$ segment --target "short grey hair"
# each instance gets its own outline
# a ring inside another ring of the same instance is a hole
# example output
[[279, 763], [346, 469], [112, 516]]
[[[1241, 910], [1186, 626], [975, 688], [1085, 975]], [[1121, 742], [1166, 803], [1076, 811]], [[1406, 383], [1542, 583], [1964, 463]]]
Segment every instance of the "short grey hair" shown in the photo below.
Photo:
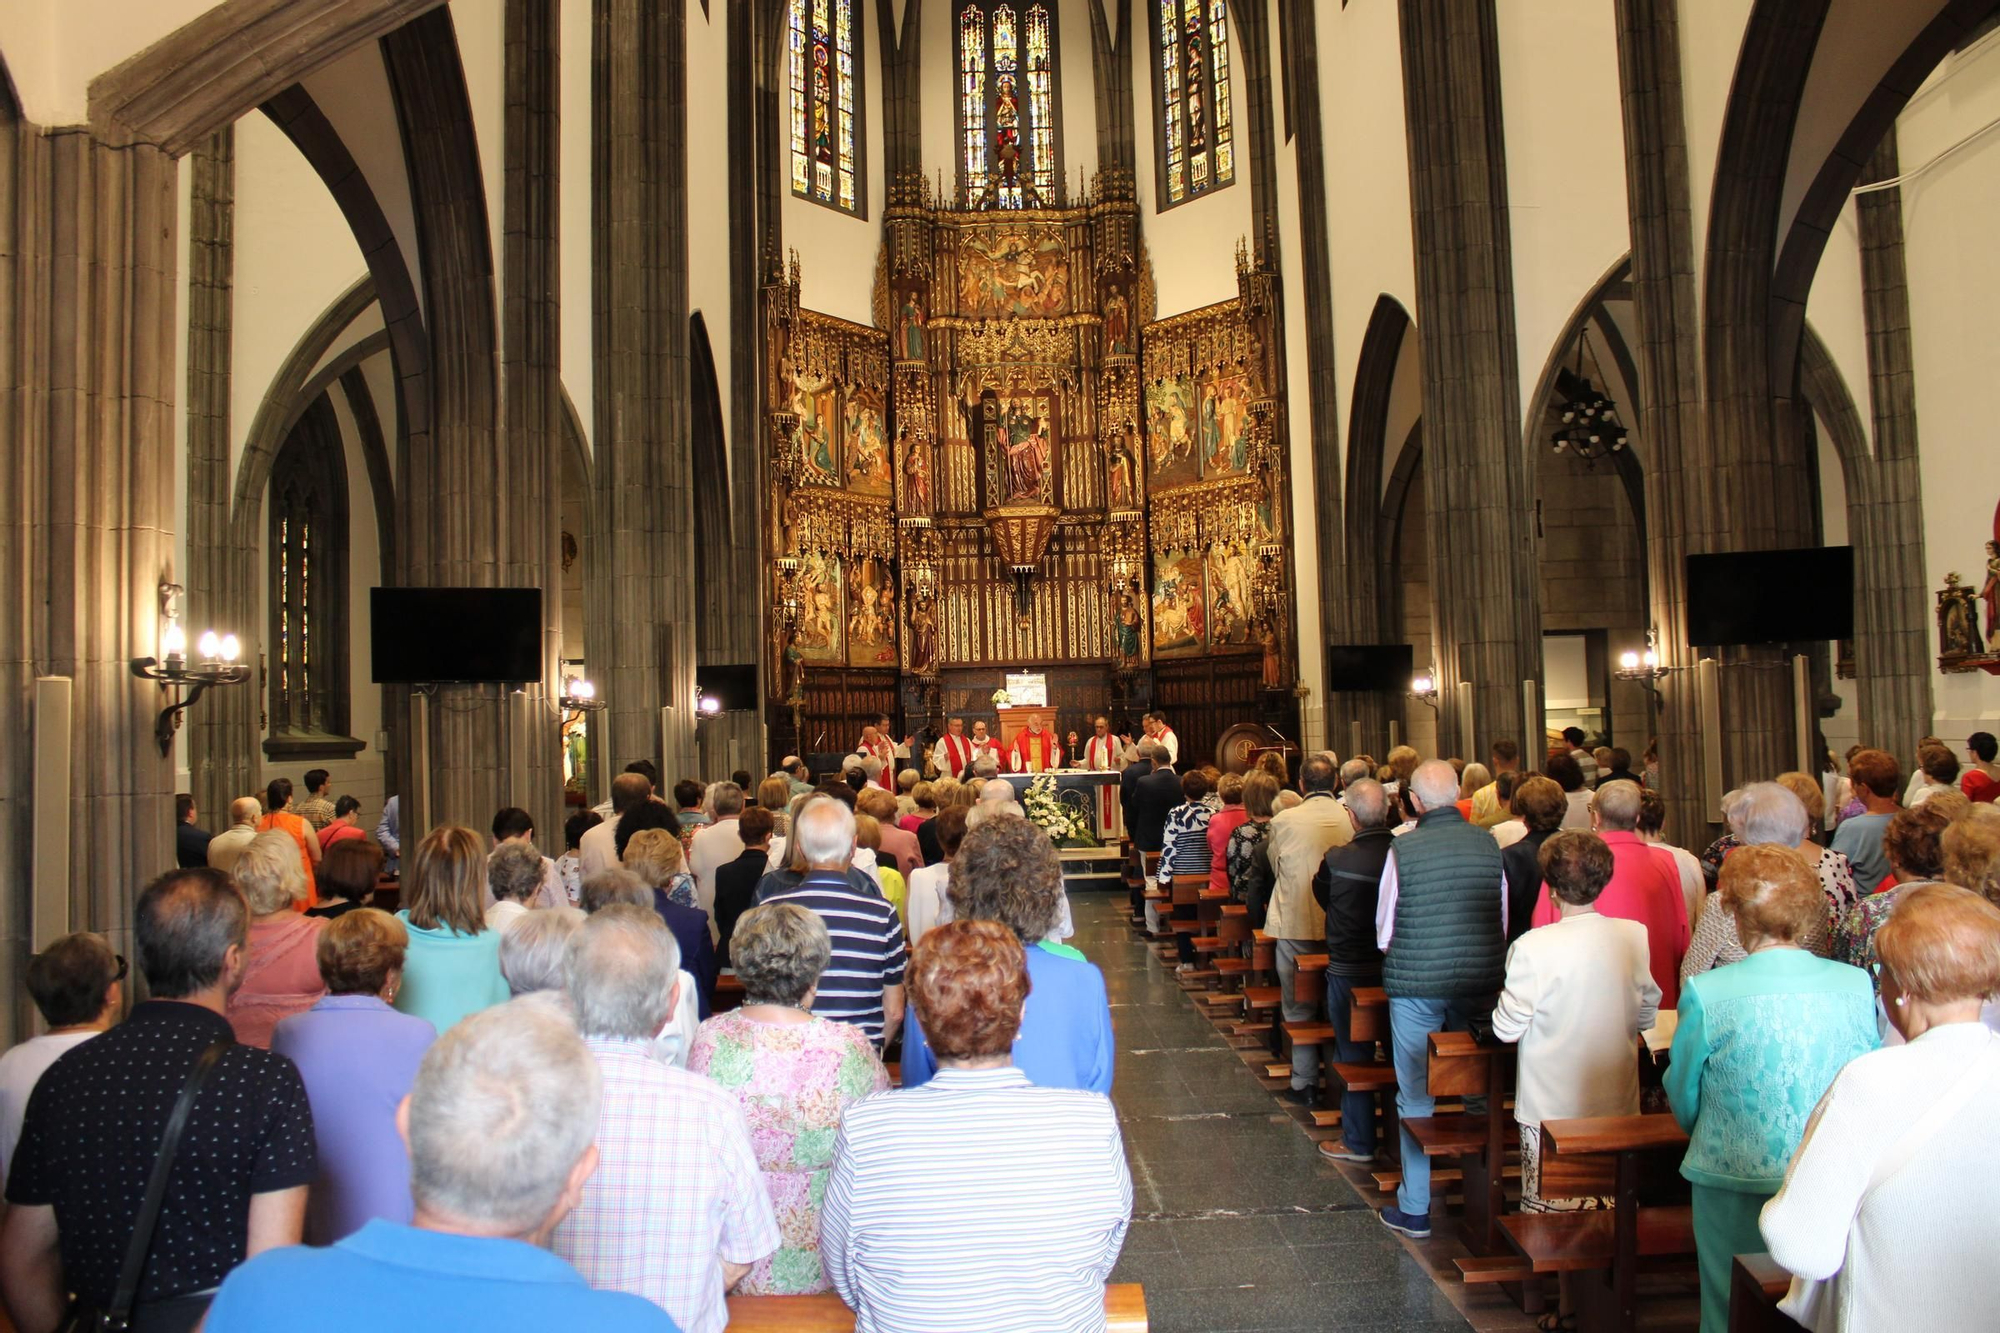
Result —
[[[1746, 845], [1767, 844], [1795, 847], [1805, 838], [1810, 822], [1805, 806], [1795, 793], [1776, 782], [1757, 782], [1742, 788], [1730, 813], [1730, 826], [1740, 842]], [[1630, 786], [1634, 784], [1621, 783], [1613, 785]]]
[[423, 1057], [410, 1092], [408, 1137], [411, 1193], [419, 1206], [507, 1233], [522, 1233], [539, 1225], [558, 1206], [572, 1170], [596, 1138], [601, 1082], [597, 1065], [561, 1007], [530, 996], [469, 1015], [440, 1036]]
[[792, 839], [807, 866], [845, 864], [851, 861], [855, 844], [856, 820], [854, 812], [842, 801], [827, 797], [817, 797], [807, 801], [794, 816]]
[[738, 919], [730, 941], [730, 961], [745, 990], [744, 1003], [801, 1007], [806, 995], [812, 990], [831, 958], [830, 936], [819, 915], [794, 903], [780, 902], [754, 907]]
[[580, 906], [585, 913], [593, 914], [605, 908], [619, 904], [650, 908], [652, 899], [650, 889], [638, 875], [622, 868], [615, 867], [600, 871], [584, 879], [580, 887]]
[[742, 788], [733, 781], [717, 783], [711, 790], [712, 813], [718, 817], [725, 817], [731, 815], [740, 815], [745, 807], [746, 797]]
[[1372, 767], [1366, 760], [1356, 758], [1347, 761], [1340, 767], [1340, 780], [1343, 787], [1350, 788], [1356, 783], [1364, 779], [1372, 780]]
[[[580, 1030], [585, 1036], [649, 1040], [657, 1036], [672, 1012], [672, 992], [679, 975], [680, 951], [676, 940], [659, 915], [651, 909], [619, 904], [607, 907], [587, 919], [568, 941], [565, 963], [567, 987]], [[694, 1003], [694, 996], [681, 996], [682, 1002]]]
[[498, 847], [488, 856], [487, 883], [496, 900], [524, 902], [539, 889], [545, 874], [542, 855], [533, 845], [521, 842], [507, 842]]
[[269, 915], [292, 907], [305, 893], [305, 882], [300, 847], [289, 834], [275, 829], [258, 834], [246, 844], [231, 872], [244, 895], [253, 916]]
[[1492, 774], [1486, 765], [1477, 761], [1467, 763], [1461, 777], [1460, 793], [1461, 799], [1470, 797], [1474, 792], [1493, 782]]
[[1013, 785], [1004, 779], [995, 777], [986, 780], [982, 785], [978, 795], [979, 802], [999, 802], [1014, 801], [1016, 793]]
[[1349, 783], [1346, 793], [1346, 805], [1356, 827], [1362, 829], [1380, 828], [1386, 824], [1388, 815], [1388, 796], [1381, 783], [1372, 778], [1363, 777]]
[[568, 942], [588, 915], [572, 905], [531, 911], [517, 919], [501, 936], [498, 965], [514, 996], [541, 991], [562, 991], [566, 985], [566, 954]]
[[997, 777], [999, 773], [999, 762], [993, 755], [983, 753], [973, 762], [972, 771], [975, 776], [982, 779], [991, 779]]
[[1149, 738], [1139, 742], [1137, 746], [1137, 754], [1140, 759], [1148, 761], [1156, 761], [1164, 751], [1161, 745]]
[[1642, 803], [1642, 792], [1637, 783], [1620, 780], [1607, 785], [1597, 790], [1592, 799], [1594, 809], [1601, 827], [1608, 831], [1630, 832], [1636, 828]]
[[1445, 760], [1432, 759], [1416, 766], [1409, 784], [1427, 812], [1455, 805], [1459, 791], [1459, 775]]
[[1003, 818], [1025, 818], [1025, 810], [1019, 802], [1011, 799], [1003, 800], [982, 800], [966, 810], [965, 825], [967, 833], [987, 822]]
[[860, 761], [860, 767], [871, 781], [878, 779], [884, 770], [884, 765], [880, 758], [871, 754]]

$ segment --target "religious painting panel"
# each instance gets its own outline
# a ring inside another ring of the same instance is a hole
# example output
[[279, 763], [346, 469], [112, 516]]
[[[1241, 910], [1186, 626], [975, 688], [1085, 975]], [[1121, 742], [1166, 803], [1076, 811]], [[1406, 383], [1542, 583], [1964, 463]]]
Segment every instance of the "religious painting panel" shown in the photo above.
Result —
[[1203, 652], [1206, 609], [1204, 587], [1204, 562], [1200, 554], [1184, 548], [1174, 548], [1159, 553], [1155, 558], [1154, 581], [1152, 597], [1153, 648], [1155, 657], [1192, 656]]
[[1197, 455], [1195, 394], [1192, 379], [1176, 376], [1151, 382], [1146, 389], [1148, 483], [1154, 489], [1197, 481], [1200, 476], [1200, 463]]
[[1070, 313], [1070, 263], [1064, 224], [1021, 222], [965, 228], [958, 248], [959, 314], [971, 318], [1048, 318]]
[[844, 578], [840, 559], [821, 551], [808, 551], [802, 556], [798, 584], [800, 590], [798, 627], [793, 642], [801, 663], [812, 664], [840, 663], [844, 660]]
[[842, 448], [845, 462], [846, 488], [857, 494], [886, 497], [893, 493], [893, 475], [885, 424], [883, 393], [873, 386], [861, 386], [848, 393], [843, 417]]
[[847, 656], [850, 666], [894, 665], [897, 661], [896, 644], [897, 613], [894, 580], [887, 561], [869, 555], [852, 563], [850, 572], [847, 618]]
[[1248, 428], [1250, 390], [1246, 375], [1237, 370], [1213, 372], [1202, 380], [1199, 422], [1202, 475], [1209, 479], [1244, 475], [1248, 471], [1249, 433]]
[[1205, 572], [1208, 646], [1213, 650], [1249, 648], [1253, 641], [1253, 624], [1256, 614], [1252, 588], [1253, 576], [1251, 555], [1239, 546], [1217, 542], [1208, 548]]
[[809, 484], [840, 486], [842, 482], [839, 460], [839, 395], [837, 387], [827, 377], [802, 374], [796, 381], [793, 408], [798, 417], [798, 438], [804, 466], [803, 480]]
[[1105, 353], [1117, 357], [1129, 356], [1135, 353], [1129, 300], [1123, 292], [1114, 290], [1104, 297], [1102, 323]]
[[984, 401], [985, 426], [986, 490], [989, 505], [1054, 504], [1053, 456], [1057, 425], [1057, 400], [1054, 392], [1017, 390], [989, 396]]

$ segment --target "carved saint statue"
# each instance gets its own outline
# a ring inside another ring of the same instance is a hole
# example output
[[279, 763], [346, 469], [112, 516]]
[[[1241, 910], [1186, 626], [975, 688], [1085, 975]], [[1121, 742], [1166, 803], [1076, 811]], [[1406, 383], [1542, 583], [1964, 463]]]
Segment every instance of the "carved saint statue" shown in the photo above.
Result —
[[1120, 431], [1113, 438], [1109, 465], [1108, 506], [1112, 511], [1135, 510], [1138, 505], [1136, 474], [1136, 462], [1130, 449], [1124, 432]]
[[1141, 635], [1141, 618], [1134, 598], [1129, 592], [1120, 595], [1116, 619], [1113, 627], [1114, 645], [1119, 663], [1126, 665], [1135, 664], [1139, 658]]
[[1962, 658], [1980, 655], [1976, 613], [1972, 591], [1963, 586], [1958, 572], [1947, 573], [1945, 589], [1938, 594], [1939, 612], [1940, 656], [1950, 658]]
[[1258, 641], [1262, 650], [1262, 684], [1266, 690], [1279, 690], [1283, 688], [1283, 666], [1280, 650], [1280, 639], [1272, 622], [1268, 617], [1260, 621]]
[[916, 598], [911, 602], [910, 625], [910, 669], [914, 674], [926, 676], [935, 674], [937, 669], [938, 641], [935, 612], [930, 598]]
[[2000, 540], [1986, 542], [1985, 547], [1988, 558], [1986, 562], [1987, 576], [1980, 595], [1986, 607], [1986, 622], [1985, 645], [1986, 652], [2000, 654]]
[[902, 466], [904, 483], [903, 508], [908, 516], [929, 516], [933, 511], [933, 499], [930, 448], [925, 441], [912, 438], [906, 426], [901, 429], [900, 442], [903, 454]]

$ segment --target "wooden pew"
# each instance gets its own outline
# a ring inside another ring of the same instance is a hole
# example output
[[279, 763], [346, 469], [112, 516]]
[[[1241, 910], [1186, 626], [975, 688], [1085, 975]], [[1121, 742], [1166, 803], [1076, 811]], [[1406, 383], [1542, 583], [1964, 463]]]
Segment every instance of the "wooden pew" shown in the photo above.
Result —
[[712, 1009], [716, 1014], [741, 1007], [745, 997], [745, 986], [734, 972], [723, 972], [718, 975], [715, 984]]
[[1588, 1333], [1628, 1333], [1637, 1326], [1637, 1275], [1644, 1261], [1691, 1261], [1695, 1250], [1690, 1205], [1640, 1206], [1640, 1185], [1649, 1165], [1665, 1180], [1686, 1150], [1687, 1136], [1669, 1114], [1547, 1121], [1542, 1126], [1540, 1172], [1544, 1198], [1610, 1195], [1614, 1207], [1609, 1211], [1512, 1214], [1502, 1219], [1501, 1227], [1537, 1273], [1588, 1273], [1573, 1285], [1580, 1329]]
[[1491, 1256], [1506, 1249], [1498, 1224], [1505, 1205], [1504, 1186], [1506, 1154], [1516, 1135], [1513, 1118], [1504, 1105], [1514, 1083], [1516, 1048], [1510, 1043], [1479, 1044], [1470, 1032], [1439, 1031], [1429, 1035], [1427, 1058], [1427, 1087], [1432, 1099], [1485, 1096], [1487, 1113], [1444, 1112], [1403, 1122], [1427, 1157], [1457, 1158], [1460, 1164], [1463, 1204], [1461, 1231], [1465, 1246], [1476, 1256]]
[[1729, 1333], [1802, 1333], [1801, 1326], [1777, 1307], [1789, 1290], [1792, 1274], [1779, 1267], [1767, 1253], [1735, 1255], [1732, 1266], [1732, 1280], [1728, 1324]]
[[[856, 1318], [836, 1294], [799, 1296], [729, 1296], [727, 1301], [729, 1316], [726, 1327], [729, 1333], [852, 1333]], [[1143, 1287], [1138, 1284], [1106, 1284], [1105, 1301], [1108, 1333], [1145, 1333], [1149, 1326]]]

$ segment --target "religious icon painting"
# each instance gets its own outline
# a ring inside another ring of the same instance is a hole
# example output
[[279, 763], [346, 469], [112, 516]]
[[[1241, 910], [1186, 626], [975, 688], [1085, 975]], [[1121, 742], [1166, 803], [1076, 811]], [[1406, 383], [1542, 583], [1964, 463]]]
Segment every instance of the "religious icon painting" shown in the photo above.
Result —
[[1202, 476], [1216, 478], [1243, 475], [1248, 469], [1248, 384], [1245, 376], [1238, 370], [1213, 374], [1202, 381], [1198, 431]]
[[1206, 626], [1208, 643], [1211, 649], [1246, 647], [1252, 644], [1254, 637], [1252, 625], [1255, 615], [1253, 599], [1251, 557], [1243, 548], [1216, 543], [1210, 546], [1207, 556], [1205, 576], [1207, 615]]
[[1069, 312], [1069, 256], [1062, 224], [1020, 224], [968, 231], [959, 249], [959, 313], [973, 317], [1012, 317], [1047, 318]]
[[1046, 504], [1054, 502], [1055, 400], [1051, 393], [1016, 393], [995, 398], [991, 405], [993, 429], [989, 468], [989, 496], [997, 496], [1003, 504]]
[[824, 664], [844, 662], [844, 625], [845, 607], [843, 572], [839, 558], [811, 550], [803, 555], [798, 580], [801, 596], [799, 624], [794, 643], [802, 662]]
[[885, 426], [882, 393], [871, 385], [852, 390], [847, 397], [842, 435], [844, 449], [847, 489], [860, 494], [887, 497], [893, 492], [893, 472]]
[[1206, 614], [1202, 558], [1198, 553], [1176, 548], [1156, 555], [1152, 601], [1153, 647], [1155, 657], [1198, 656], [1204, 648]]
[[803, 479], [806, 483], [834, 486], [843, 484], [839, 466], [839, 396], [837, 388], [824, 377], [800, 376], [795, 383], [793, 410], [798, 418], [797, 439], [804, 462]]
[[877, 557], [863, 557], [853, 563], [849, 571], [847, 619], [847, 658], [850, 666], [895, 666], [897, 661], [896, 644], [897, 614], [893, 576], [887, 563]]
[[1186, 378], [1168, 378], [1148, 385], [1146, 391], [1147, 433], [1147, 470], [1150, 487], [1156, 488], [1198, 481], [1201, 475], [1197, 452], [1194, 384]]

